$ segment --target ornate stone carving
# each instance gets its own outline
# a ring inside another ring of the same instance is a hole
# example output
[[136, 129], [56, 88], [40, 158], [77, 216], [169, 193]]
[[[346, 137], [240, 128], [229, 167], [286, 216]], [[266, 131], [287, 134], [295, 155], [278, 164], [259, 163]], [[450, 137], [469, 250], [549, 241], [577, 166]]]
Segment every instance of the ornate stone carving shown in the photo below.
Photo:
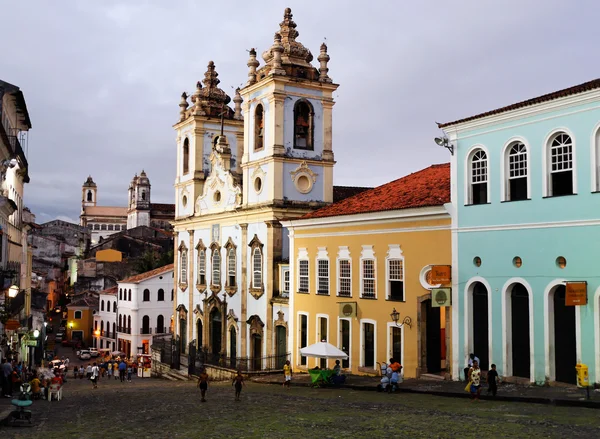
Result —
[[318, 174], [317, 174], [309, 168], [307, 162], [303, 161], [294, 171], [290, 171], [290, 175], [293, 182], [296, 188], [299, 192], [304, 194], [309, 193], [312, 189], [314, 183], [316, 182]]
[[250, 336], [255, 335], [263, 336], [263, 329], [265, 325], [264, 324], [258, 315], [252, 315], [247, 321], [246, 323], [250, 325]]

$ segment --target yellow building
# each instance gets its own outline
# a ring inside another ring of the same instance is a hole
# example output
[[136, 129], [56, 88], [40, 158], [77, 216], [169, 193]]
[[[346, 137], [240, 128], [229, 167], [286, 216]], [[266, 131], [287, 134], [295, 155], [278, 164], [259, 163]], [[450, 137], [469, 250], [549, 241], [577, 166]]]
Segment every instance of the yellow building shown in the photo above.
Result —
[[71, 302], [67, 307], [68, 311], [67, 318], [67, 339], [73, 341], [77, 340], [81, 341], [87, 346], [92, 346], [93, 340], [94, 311], [98, 311], [98, 297], [85, 296]]
[[450, 309], [431, 301], [431, 289], [439, 285], [430, 284], [432, 266], [449, 266], [451, 262], [451, 219], [445, 205], [450, 202], [450, 165], [443, 164], [430, 167], [379, 187], [361, 193], [308, 214], [297, 220], [283, 223], [290, 231], [290, 307], [295, 316], [290, 319], [289, 340], [292, 351], [292, 363], [296, 369], [334, 366], [333, 362], [304, 357], [299, 354], [300, 348], [325, 340], [345, 351], [350, 357], [341, 366], [352, 374], [376, 374], [380, 363], [386, 362], [392, 357], [401, 362], [405, 378], [417, 377], [424, 373], [442, 373], [450, 367]]

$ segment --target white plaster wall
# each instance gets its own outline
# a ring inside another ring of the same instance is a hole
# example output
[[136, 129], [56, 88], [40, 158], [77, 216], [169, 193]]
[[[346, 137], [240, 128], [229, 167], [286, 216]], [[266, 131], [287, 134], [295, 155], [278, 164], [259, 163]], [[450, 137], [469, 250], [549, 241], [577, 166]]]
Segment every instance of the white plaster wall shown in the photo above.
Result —
[[[270, 169], [267, 165], [257, 166], [255, 165], [248, 168], [246, 181], [244, 183], [244, 187], [247, 199], [247, 204], [261, 203], [269, 201], [271, 197], [271, 192], [270, 188], [273, 183], [274, 176]], [[262, 180], [262, 187], [260, 192], [256, 192], [254, 185], [255, 176], [253, 177], [256, 171], [260, 173], [257, 174]], [[260, 168], [262, 172], [256, 170]]]
[[[271, 112], [269, 105], [268, 99], [265, 97], [251, 103], [248, 117], [249, 119], [249, 130], [245, 133], [248, 139], [248, 143], [247, 146], [249, 154], [249, 161], [264, 159], [270, 153], [266, 150], [272, 149], [268, 147], [273, 140], [271, 139], [273, 126], [270, 122]], [[257, 152], [254, 152], [255, 131], [254, 133], [255, 120], [254, 115], [258, 104], [262, 104], [264, 113], [263, 114], [263, 149]]]

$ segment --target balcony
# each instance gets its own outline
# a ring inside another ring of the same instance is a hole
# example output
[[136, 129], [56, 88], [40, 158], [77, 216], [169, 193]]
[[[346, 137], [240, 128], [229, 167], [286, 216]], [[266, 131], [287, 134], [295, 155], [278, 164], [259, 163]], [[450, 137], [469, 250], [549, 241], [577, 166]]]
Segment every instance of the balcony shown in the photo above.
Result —
[[152, 334], [152, 328], [146, 327], [141, 327], [140, 330], [139, 334], [145, 335], [148, 334]]
[[154, 327], [155, 334], [164, 334], [168, 332], [168, 328], [166, 327], [156, 327], [155, 329]]
[[117, 332], [127, 334], [131, 334], [131, 328], [126, 327], [122, 326], [118, 326], [117, 328]]

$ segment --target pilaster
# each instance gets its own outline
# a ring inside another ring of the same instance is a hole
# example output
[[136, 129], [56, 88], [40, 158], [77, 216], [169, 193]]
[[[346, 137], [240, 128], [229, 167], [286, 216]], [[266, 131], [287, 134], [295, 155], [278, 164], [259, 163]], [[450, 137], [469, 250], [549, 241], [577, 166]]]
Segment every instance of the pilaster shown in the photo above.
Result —
[[246, 325], [247, 317], [247, 299], [248, 291], [247, 276], [248, 238], [247, 234], [248, 230], [248, 223], [244, 223], [240, 225], [242, 234], [241, 237], [241, 281], [240, 285], [241, 301], [241, 315], [240, 320], [241, 342], [240, 352], [242, 353], [242, 357], [248, 356], [247, 345], [247, 329]]
[[[178, 286], [179, 264], [179, 249], [178, 251], [179, 244], [178, 237], [178, 233], [176, 230], [174, 233], [174, 265], [173, 288], [174, 294], [172, 319], [173, 325], [173, 334], [174, 338], [177, 334], [178, 330], [177, 318], [176, 313], [177, 315], [176, 309], [178, 305]], [[169, 325], [172, 324], [170, 320]]]
[[267, 282], [265, 282], [267, 302], [266, 333], [266, 355], [274, 355], [273, 345], [274, 341], [274, 320], [273, 305], [271, 301], [273, 297], [274, 283], [275, 276], [273, 272], [274, 270], [275, 261], [281, 260], [282, 247], [281, 243], [282, 227], [278, 221], [274, 220], [270, 220], [265, 222], [267, 226], [267, 246], [268, 246], [266, 262], [266, 278]]
[[189, 298], [188, 305], [189, 303], [188, 312], [188, 342], [191, 342], [193, 339], [194, 317], [193, 310], [194, 309], [193, 302], [193, 298], [195, 286], [194, 279], [194, 269], [193, 271], [194, 263], [194, 229], [188, 231], [189, 235], [188, 256], [188, 283], [189, 287], [188, 290]]

